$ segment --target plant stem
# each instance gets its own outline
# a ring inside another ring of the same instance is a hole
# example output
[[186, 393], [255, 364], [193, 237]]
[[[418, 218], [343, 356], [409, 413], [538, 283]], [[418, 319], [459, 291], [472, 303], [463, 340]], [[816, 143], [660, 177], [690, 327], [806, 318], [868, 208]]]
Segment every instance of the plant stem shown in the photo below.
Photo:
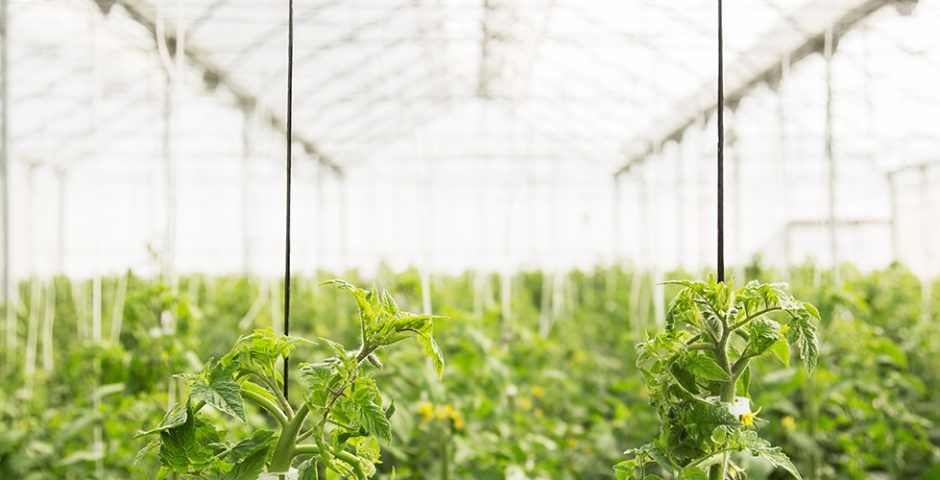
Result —
[[277, 405], [257, 393], [246, 390], [242, 390], [241, 393], [243, 397], [251, 401], [275, 417], [276, 420], [278, 421], [282, 428], [286, 427], [289, 422], [288, 418], [284, 412], [280, 410]]
[[277, 472], [286, 472], [290, 467], [295, 455], [295, 447], [298, 433], [309, 411], [307, 404], [305, 402], [298, 410], [295, 416], [283, 428], [279, 439], [275, 447], [274, 453], [270, 465], [270, 471]]
[[[736, 378], [728, 356], [728, 343], [732, 329], [728, 327], [726, 319], [722, 318], [722, 321], [725, 327], [720, 340], [716, 346], [716, 354], [717, 360], [722, 369], [726, 371], [730, 378], [730, 380], [722, 384], [720, 395], [720, 401], [729, 403], [734, 402], [736, 391]], [[712, 465], [709, 472], [709, 480], [725, 480], [730, 454], [729, 452], [725, 452], [722, 459], [719, 463]]]
[[442, 451], [441, 478], [443, 480], [449, 480], [449, 449], [450, 439], [449, 435], [445, 434], [446, 437], [441, 447]]

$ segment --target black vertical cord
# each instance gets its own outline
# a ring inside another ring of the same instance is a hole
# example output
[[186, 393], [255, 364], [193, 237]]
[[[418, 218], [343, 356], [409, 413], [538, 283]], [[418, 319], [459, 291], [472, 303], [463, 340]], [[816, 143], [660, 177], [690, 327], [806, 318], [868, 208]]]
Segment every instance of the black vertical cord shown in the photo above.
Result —
[[[288, 28], [287, 101], [286, 118], [286, 213], [284, 291], [283, 322], [283, 335], [289, 335], [290, 325], [290, 284], [291, 268], [290, 263], [291, 241], [291, 185], [292, 163], [292, 107], [293, 85], [293, 54], [294, 32], [294, 17], [293, 0], [288, 0], [289, 11]], [[283, 367], [283, 389], [284, 397], [288, 399], [289, 369], [289, 357], [285, 356]]]
[[723, 64], [723, 33], [722, 0], [718, 0], [718, 52], [717, 97], [717, 129], [718, 133], [717, 148], [717, 278], [720, 283], [725, 280], [724, 250], [724, 99]]

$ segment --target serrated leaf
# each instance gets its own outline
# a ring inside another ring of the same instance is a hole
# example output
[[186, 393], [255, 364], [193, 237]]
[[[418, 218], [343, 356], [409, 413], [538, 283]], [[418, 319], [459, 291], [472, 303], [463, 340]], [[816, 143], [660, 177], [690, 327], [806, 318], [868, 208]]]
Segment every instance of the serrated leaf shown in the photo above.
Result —
[[443, 354], [430, 332], [425, 334], [418, 334], [416, 338], [418, 342], [423, 348], [426, 355], [432, 359], [438, 378], [442, 378], [444, 373], [445, 365]]
[[778, 447], [772, 447], [768, 441], [755, 436], [753, 437], [748, 437], [748, 442], [743, 446], [753, 455], [762, 458], [770, 463], [775, 467], [785, 470], [798, 480], [802, 480], [802, 477], [787, 455]]
[[263, 449], [266, 451], [275, 442], [275, 431], [264, 429], [254, 431], [250, 438], [243, 440], [232, 447], [227, 454], [227, 462], [237, 464], [258, 451]]
[[800, 356], [806, 369], [812, 371], [815, 367], [818, 357], [819, 341], [816, 326], [810, 321], [809, 316], [800, 315], [792, 318], [789, 324], [790, 327], [787, 333], [789, 343], [798, 345], [800, 352]]
[[724, 369], [722, 369], [714, 359], [707, 355], [694, 354], [689, 356], [687, 365], [689, 370], [694, 374], [707, 380], [714, 381], [729, 381], [731, 377]]
[[220, 411], [240, 419], [245, 422], [245, 417], [243, 401], [241, 394], [241, 386], [233, 380], [233, 375], [237, 368], [234, 364], [226, 366], [216, 364], [208, 368], [208, 374], [190, 379], [191, 398], [203, 401]]
[[385, 415], [385, 411], [377, 404], [370, 402], [357, 402], [356, 407], [356, 422], [369, 433], [388, 442], [391, 440], [391, 428], [389, 420]]
[[748, 325], [749, 337], [749, 346], [752, 353], [756, 355], [760, 355], [770, 348], [774, 343], [780, 339], [782, 335], [779, 323], [769, 318], [757, 318]]
[[264, 469], [267, 458], [267, 448], [258, 450], [244, 459], [224, 475], [220, 480], [257, 480], [259, 476]]
[[212, 460], [217, 452], [217, 446], [221, 440], [215, 428], [208, 424], [196, 419], [189, 407], [187, 407], [188, 414], [187, 419], [183, 424], [160, 432], [161, 447], [160, 452], [161, 463], [177, 471], [188, 471], [195, 465], [202, 465]]
[[165, 431], [182, 425], [187, 421], [189, 414], [188, 407], [180, 404], [174, 404], [165, 415], [158, 427], [150, 430], [138, 432], [134, 438], [137, 438], [148, 435]]

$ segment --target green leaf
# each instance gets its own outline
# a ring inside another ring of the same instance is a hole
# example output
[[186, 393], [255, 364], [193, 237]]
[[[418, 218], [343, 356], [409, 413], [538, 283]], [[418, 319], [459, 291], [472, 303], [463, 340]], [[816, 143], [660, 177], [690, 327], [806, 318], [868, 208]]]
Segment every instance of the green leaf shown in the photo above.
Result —
[[237, 464], [258, 451], [264, 449], [265, 451], [275, 442], [275, 431], [264, 429], [254, 431], [250, 438], [243, 440], [232, 447], [227, 454], [227, 459], [230, 463]]
[[775, 467], [785, 470], [798, 480], [802, 480], [802, 477], [787, 455], [778, 447], [773, 447], [765, 440], [754, 435], [746, 437], [747, 441], [744, 446], [752, 455], [762, 458], [770, 463]]
[[759, 318], [754, 320], [748, 325], [749, 335], [749, 345], [751, 352], [755, 355], [759, 355], [771, 348], [773, 344], [782, 338], [780, 323], [768, 318]]
[[382, 407], [370, 400], [356, 398], [356, 422], [369, 433], [388, 442], [391, 440], [391, 428], [390, 423]]
[[256, 451], [244, 459], [223, 476], [220, 480], [257, 480], [259, 476], [264, 469], [267, 458], [267, 447]]
[[262, 375], [277, 380], [282, 380], [280, 370], [276, 365], [278, 360], [289, 355], [299, 343], [312, 343], [307, 340], [299, 338], [275, 334], [270, 328], [255, 330], [252, 334], [239, 337], [232, 350], [219, 360], [222, 365], [235, 365], [235, 372], [240, 374], [249, 373]]
[[445, 365], [443, 354], [430, 332], [423, 334], [418, 334], [416, 338], [418, 343], [422, 346], [426, 355], [431, 358], [439, 378], [442, 378], [444, 373]]
[[140, 450], [139, 450], [134, 459], [133, 464], [136, 465], [144, 458], [154, 452], [160, 449], [160, 439], [154, 439], [150, 442]]
[[144, 436], [165, 431], [183, 425], [187, 421], [189, 414], [189, 410], [187, 406], [176, 404], [175, 403], [165, 415], [158, 427], [150, 430], [138, 432], [134, 438], [138, 438]]
[[188, 379], [191, 390], [191, 395], [193, 399], [204, 401], [222, 412], [238, 418], [244, 422], [246, 422], [240, 385], [234, 381], [233, 376], [238, 366], [233, 364], [226, 366], [217, 363], [211, 367], [207, 364], [208, 373], [203, 375]]
[[742, 372], [738, 379], [737, 386], [738, 391], [739, 395], [744, 396], [749, 396], [749, 389], [751, 381], [751, 368], [749, 364]]
[[776, 358], [778, 358], [785, 366], [789, 366], [790, 362], [791, 351], [788, 342], [782, 339], [775, 342], [771, 345], [770, 350]]
[[714, 359], [707, 355], [701, 354], [702, 355], [695, 354], [688, 356], [688, 369], [694, 374], [707, 380], [714, 381], [728, 381], [731, 377]]
[[160, 432], [161, 445], [160, 452], [162, 464], [177, 471], [189, 471], [196, 465], [201, 465], [210, 462], [218, 452], [221, 439], [215, 428], [196, 418], [191, 409], [187, 407], [187, 419], [183, 424]]
[[819, 341], [816, 327], [810, 320], [809, 315], [800, 315], [792, 318], [789, 324], [789, 330], [787, 334], [788, 339], [791, 344], [796, 344], [800, 350], [800, 356], [806, 369], [812, 371], [816, 364], [818, 357]]
[[298, 476], [298, 480], [319, 480], [318, 462], [316, 458], [313, 458], [303, 461], [298, 468], [299, 471]]
[[708, 476], [705, 471], [698, 467], [688, 467], [683, 469], [681, 474], [679, 478], [681, 480], [708, 480]]
[[680, 385], [694, 395], [699, 393], [699, 389], [694, 376], [691, 371], [681, 366], [678, 362], [674, 362], [670, 367], [670, 371], [673, 377]]
[[711, 435], [711, 439], [714, 443], [718, 444], [722, 444], [724, 443], [728, 433], [728, 426], [721, 425], [714, 428]]

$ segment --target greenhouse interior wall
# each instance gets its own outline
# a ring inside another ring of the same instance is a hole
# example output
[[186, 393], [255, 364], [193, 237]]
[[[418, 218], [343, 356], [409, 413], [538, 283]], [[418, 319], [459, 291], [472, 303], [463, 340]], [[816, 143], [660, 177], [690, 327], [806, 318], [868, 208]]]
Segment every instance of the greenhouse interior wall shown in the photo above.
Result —
[[[172, 472], [166, 457], [133, 467], [137, 430], [148, 430], [189, 391], [166, 378], [211, 367], [241, 335], [265, 327], [284, 335], [285, 255], [296, 283], [294, 314], [302, 336], [348, 338], [355, 307], [314, 285], [334, 277], [389, 289], [405, 309], [450, 317], [437, 335], [448, 363], [441, 385], [408, 354], [389, 354], [391, 369], [376, 370], [379, 384], [413, 371], [415, 390], [395, 384], [403, 407], [391, 422], [394, 437], [371, 437], [385, 464], [363, 463], [365, 473], [334, 466], [320, 444], [311, 468], [332, 478], [555, 478], [707, 478], [744, 478], [693, 463], [638, 474], [617, 462], [644, 457], [634, 432], [661, 428], [634, 348], [677, 320], [682, 293], [670, 281], [714, 278], [718, 250], [738, 288], [751, 280], [784, 282], [822, 311], [818, 374], [791, 381], [843, 386], [878, 377], [898, 395], [831, 394], [807, 412], [858, 401], [883, 409], [854, 419], [859, 436], [823, 439], [816, 422], [803, 434], [802, 404], [778, 411], [768, 404], [768, 428], [807, 479], [940, 479], [940, 401], [939, 356], [940, 202], [940, 0], [741, 0], [723, 3], [723, 44], [718, 43], [718, 0], [280, 0], [0, 0], [0, 144], [5, 373], [0, 403], [0, 478], [163, 478]], [[163, 352], [160, 387], [132, 394], [127, 371], [105, 380], [110, 362], [150, 371], [136, 358], [149, 347]], [[95, 389], [73, 388], [57, 393], [42, 384], [94, 364]], [[579, 419], [567, 427], [492, 413], [487, 395], [497, 395], [510, 411]], [[779, 380], [752, 395], [751, 402], [813, 393]], [[165, 302], [149, 327], [154, 339], [126, 339], [152, 302]], [[502, 369], [506, 390], [468, 381], [479, 368]], [[754, 478], [783, 479], [789, 468], [742, 463]], [[898, 362], [889, 374], [866, 362], [864, 350]], [[226, 465], [216, 474], [173, 471], [174, 478], [236, 478]], [[586, 407], [580, 399], [611, 391], [631, 394]], [[125, 404], [95, 390], [115, 384]], [[722, 204], [718, 204], [718, 156], [724, 167]], [[449, 418], [451, 434], [434, 430], [434, 419]], [[624, 424], [599, 431], [596, 423], [614, 418]], [[569, 352], [564, 332], [584, 341]], [[129, 416], [119, 429], [109, 407]], [[155, 345], [163, 336], [180, 338], [173, 347]], [[556, 394], [574, 410], [547, 403]], [[342, 451], [367, 456], [359, 443]], [[725, 128], [719, 155], [719, 116]], [[456, 328], [466, 320], [480, 331]], [[807, 355], [805, 342], [791, 355]]]

